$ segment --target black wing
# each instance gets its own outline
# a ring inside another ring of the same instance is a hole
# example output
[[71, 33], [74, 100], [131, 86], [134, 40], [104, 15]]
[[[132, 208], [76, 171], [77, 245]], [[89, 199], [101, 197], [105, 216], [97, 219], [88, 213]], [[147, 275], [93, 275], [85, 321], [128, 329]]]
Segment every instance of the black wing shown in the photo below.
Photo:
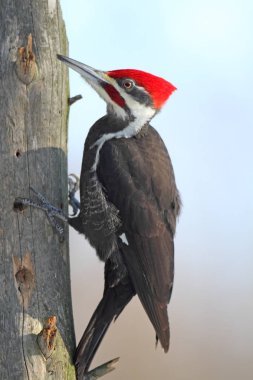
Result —
[[173, 170], [169, 156], [165, 146], [157, 132], [150, 126], [145, 135], [129, 139], [115, 139], [105, 143], [101, 150], [98, 171], [98, 177], [105, 189], [109, 201], [113, 203], [119, 211], [121, 220], [123, 224], [121, 232], [125, 233], [128, 243], [125, 252], [124, 259], [131, 279], [138, 295], [155, 329], [157, 336], [166, 352], [169, 346], [169, 326], [167, 312], [167, 305], [170, 299], [173, 284], [174, 266], [174, 250], [173, 239], [176, 221], [180, 206], [180, 200], [175, 181]]

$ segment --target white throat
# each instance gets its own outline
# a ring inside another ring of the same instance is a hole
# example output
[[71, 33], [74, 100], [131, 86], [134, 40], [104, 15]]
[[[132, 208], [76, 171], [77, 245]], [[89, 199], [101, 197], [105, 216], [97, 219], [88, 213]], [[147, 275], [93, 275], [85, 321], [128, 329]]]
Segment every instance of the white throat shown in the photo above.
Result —
[[[122, 89], [114, 79], [110, 79], [113, 81], [113, 85], [125, 101], [126, 107], [124, 108], [120, 106], [114, 101], [110, 97], [104, 89], [104, 88], [91, 81], [87, 80], [91, 85], [106, 102], [108, 105], [108, 112], [115, 114], [118, 119], [127, 119], [131, 117], [131, 120], [127, 126], [122, 130], [115, 132], [102, 135], [91, 147], [92, 149], [97, 145], [97, 149], [94, 163], [91, 169], [92, 171], [96, 171], [99, 161], [99, 154], [102, 147], [105, 142], [114, 138], [130, 138], [138, 134], [143, 126], [148, 122], [149, 122], [156, 112], [157, 111], [153, 108], [144, 104], [140, 103], [136, 100], [129, 94]], [[130, 116], [127, 111], [127, 107], [130, 111]], [[143, 88], [142, 91], [146, 91]]]
[[92, 171], [96, 171], [99, 161], [99, 157], [100, 151], [105, 142], [114, 138], [118, 139], [121, 138], [130, 138], [138, 134], [144, 125], [151, 120], [155, 113], [154, 109], [138, 103], [134, 101], [136, 103], [136, 107], [132, 113], [134, 120], [129, 123], [124, 129], [119, 131], [102, 135], [90, 148], [97, 146], [97, 149], [94, 163], [91, 169]]

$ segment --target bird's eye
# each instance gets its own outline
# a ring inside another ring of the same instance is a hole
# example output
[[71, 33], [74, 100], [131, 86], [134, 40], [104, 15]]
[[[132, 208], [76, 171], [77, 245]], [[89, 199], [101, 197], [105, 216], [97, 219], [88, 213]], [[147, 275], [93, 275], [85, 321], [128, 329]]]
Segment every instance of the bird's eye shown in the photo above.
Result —
[[133, 81], [129, 79], [125, 79], [123, 82], [123, 87], [127, 90], [129, 91], [130, 90], [134, 87], [134, 81]]

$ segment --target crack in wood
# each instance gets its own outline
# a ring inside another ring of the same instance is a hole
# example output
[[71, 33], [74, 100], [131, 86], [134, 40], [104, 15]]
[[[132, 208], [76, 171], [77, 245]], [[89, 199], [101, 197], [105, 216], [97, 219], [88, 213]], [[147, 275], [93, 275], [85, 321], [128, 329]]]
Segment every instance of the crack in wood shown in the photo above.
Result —
[[32, 262], [31, 253], [27, 251], [25, 255], [21, 260], [18, 256], [13, 256], [13, 269], [18, 298], [22, 309], [21, 332], [21, 338], [22, 352], [24, 363], [25, 368], [27, 375], [28, 380], [30, 379], [27, 361], [25, 352], [24, 341], [25, 319], [25, 311], [27, 310], [30, 298], [31, 298], [32, 292], [34, 285], [34, 271]]
[[25, 315], [24, 298], [22, 293], [20, 290], [21, 297], [23, 301], [22, 304], [22, 334], [21, 338], [22, 352], [24, 363], [26, 371], [27, 377], [28, 380], [30, 379], [28, 367], [27, 361], [25, 353], [24, 341], [24, 337], [25, 321]]

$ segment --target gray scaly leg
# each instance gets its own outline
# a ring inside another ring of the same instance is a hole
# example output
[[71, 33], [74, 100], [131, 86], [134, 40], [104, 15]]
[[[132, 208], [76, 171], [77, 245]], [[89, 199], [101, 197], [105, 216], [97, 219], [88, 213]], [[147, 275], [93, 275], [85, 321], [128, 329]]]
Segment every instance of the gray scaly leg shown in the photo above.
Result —
[[26, 206], [30, 206], [44, 211], [46, 214], [48, 218], [51, 225], [55, 228], [57, 232], [60, 236], [63, 235], [64, 229], [63, 227], [59, 225], [56, 219], [56, 218], [61, 220], [65, 222], [68, 222], [68, 217], [64, 214], [62, 210], [53, 206], [42, 194], [38, 192], [32, 187], [30, 187], [35, 196], [36, 200], [35, 202], [33, 199], [27, 198], [23, 198], [19, 197], [15, 199], [14, 207], [20, 207], [20, 205]]

